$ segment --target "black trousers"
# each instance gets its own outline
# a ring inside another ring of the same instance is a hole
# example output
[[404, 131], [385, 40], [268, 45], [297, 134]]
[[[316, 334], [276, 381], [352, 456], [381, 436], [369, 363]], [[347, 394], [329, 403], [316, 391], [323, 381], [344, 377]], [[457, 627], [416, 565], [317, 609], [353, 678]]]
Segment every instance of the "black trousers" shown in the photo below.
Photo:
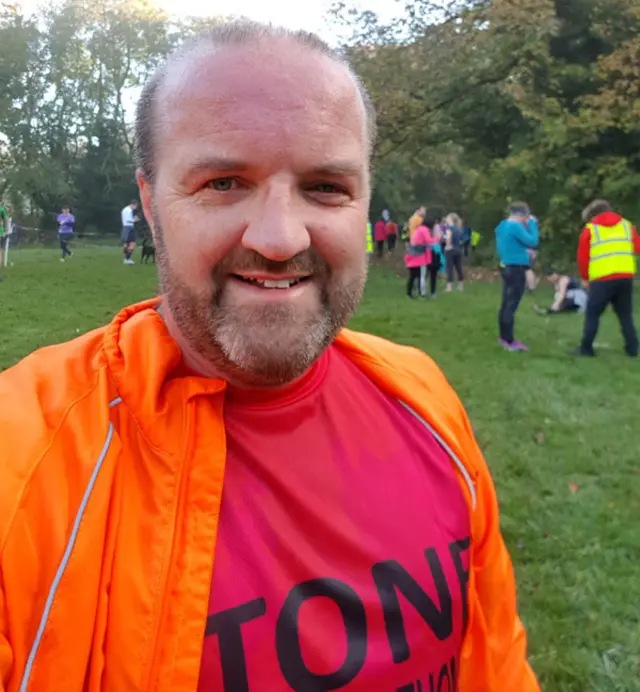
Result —
[[71, 251], [69, 247], [69, 243], [72, 238], [72, 234], [59, 234], [59, 239], [60, 245], [62, 252], [62, 257], [63, 259], [68, 255], [72, 255]]
[[379, 258], [383, 256], [385, 241], [375, 241], [376, 250], [376, 254]]
[[440, 262], [438, 257], [434, 253], [432, 262], [428, 265], [427, 269], [429, 277], [429, 287], [431, 296], [435, 296], [437, 291], [437, 285], [438, 275], [440, 267]]
[[611, 304], [619, 320], [625, 343], [625, 351], [632, 356], [637, 356], [639, 348], [638, 339], [633, 320], [633, 279], [629, 278], [593, 281], [590, 285], [581, 349], [585, 353], [593, 353], [593, 344], [598, 330], [600, 318], [609, 304]]
[[445, 258], [448, 283], [452, 283], [454, 279], [454, 269], [459, 282], [463, 282], [462, 253], [460, 250], [449, 250], [445, 252]]
[[520, 265], [509, 265], [501, 269], [503, 283], [502, 302], [499, 313], [499, 326], [500, 338], [509, 343], [514, 342], [514, 331], [515, 313], [516, 313], [525, 290], [526, 280], [526, 271], [528, 267]]
[[395, 234], [389, 234], [387, 237], [387, 245], [389, 252], [393, 251], [395, 249], [397, 240], [397, 235]]
[[407, 285], [407, 294], [409, 297], [413, 297], [413, 292], [414, 286], [417, 281], [418, 285], [418, 292], [420, 288], [421, 266], [416, 267], [409, 267], [409, 275]]

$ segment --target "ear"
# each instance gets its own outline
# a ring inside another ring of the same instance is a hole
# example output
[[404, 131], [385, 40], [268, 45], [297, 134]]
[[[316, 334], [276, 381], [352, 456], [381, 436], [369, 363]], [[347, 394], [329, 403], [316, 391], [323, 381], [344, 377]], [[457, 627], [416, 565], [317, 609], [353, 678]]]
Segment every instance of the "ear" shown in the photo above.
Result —
[[153, 189], [151, 183], [139, 167], [136, 171], [136, 179], [139, 191], [143, 214], [150, 228], [155, 242], [155, 230], [153, 222], [152, 206], [153, 194]]

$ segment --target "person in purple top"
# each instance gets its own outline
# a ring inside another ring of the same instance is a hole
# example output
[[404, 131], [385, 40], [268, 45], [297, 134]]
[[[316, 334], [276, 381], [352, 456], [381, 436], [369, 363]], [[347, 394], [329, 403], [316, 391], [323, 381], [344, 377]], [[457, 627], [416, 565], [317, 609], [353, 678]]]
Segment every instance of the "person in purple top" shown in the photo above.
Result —
[[62, 252], [61, 262], [64, 262], [67, 256], [72, 256], [72, 252], [69, 246], [69, 242], [73, 238], [73, 234], [75, 225], [75, 219], [74, 215], [70, 213], [69, 207], [63, 207], [62, 213], [57, 216], [58, 230], [60, 245]]

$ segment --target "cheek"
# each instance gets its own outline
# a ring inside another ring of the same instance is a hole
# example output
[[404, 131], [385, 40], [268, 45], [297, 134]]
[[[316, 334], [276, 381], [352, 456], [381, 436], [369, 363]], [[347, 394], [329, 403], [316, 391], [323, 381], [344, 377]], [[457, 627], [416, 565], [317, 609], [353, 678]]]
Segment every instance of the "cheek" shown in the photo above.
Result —
[[173, 269], [191, 280], [209, 277], [213, 266], [219, 263], [240, 241], [243, 229], [231, 219], [225, 209], [217, 209], [199, 204], [195, 198], [188, 198], [167, 204], [163, 210], [158, 209], [166, 247]]
[[321, 226], [317, 226], [311, 234], [312, 242], [320, 254], [327, 262], [334, 271], [352, 272], [360, 270], [366, 258], [366, 213], [350, 214], [339, 220], [335, 219]]

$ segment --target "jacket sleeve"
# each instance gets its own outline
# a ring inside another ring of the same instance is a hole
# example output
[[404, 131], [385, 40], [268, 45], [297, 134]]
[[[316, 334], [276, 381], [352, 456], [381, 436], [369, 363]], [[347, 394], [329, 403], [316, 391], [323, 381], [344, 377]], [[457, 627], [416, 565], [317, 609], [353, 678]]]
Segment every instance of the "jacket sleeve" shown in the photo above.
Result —
[[8, 687], [11, 672], [13, 664], [13, 655], [11, 647], [8, 640], [8, 631], [7, 614], [5, 605], [4, 588], [0, 577], [0, 692], [4, 692]]
[[526, 228], [519, 223], [513, 224], [512, 232], [516, 240], [526, 247], [532, 249], [537, 247], [539, 243], [539, 235], [537, 223], [532, 218]]
[[632, 229], [632, 237], [634, 248], [635, 255], [636, 254], [640, 254], [640, 236], [635, 226]]
[[528, 692], [541, 692], [536, 677], [527, 660], [527, 642], [525, 630], [517, 612], [515, 579], [511, 560], [500, 531], [498, 505], [494, 485], [484, 458], [476, 442], [467, 414], [460, 405], [466, 437], [470, 443], [468, 450], [476, 469], [477, 505], [472, 514], [472, 566], [469, 585], [475, 596], [475, 602], [470, 604], [470, 617], [461, 664], [460, 692], [503, 692], [507, 691]]
[[585, 227], [582, 232], [579, 242], [577, 254], [577, 258], [579, 270], [582, 279], [588, 280], [589, 276], [590, 248], [591, 232], [589, 228]]

